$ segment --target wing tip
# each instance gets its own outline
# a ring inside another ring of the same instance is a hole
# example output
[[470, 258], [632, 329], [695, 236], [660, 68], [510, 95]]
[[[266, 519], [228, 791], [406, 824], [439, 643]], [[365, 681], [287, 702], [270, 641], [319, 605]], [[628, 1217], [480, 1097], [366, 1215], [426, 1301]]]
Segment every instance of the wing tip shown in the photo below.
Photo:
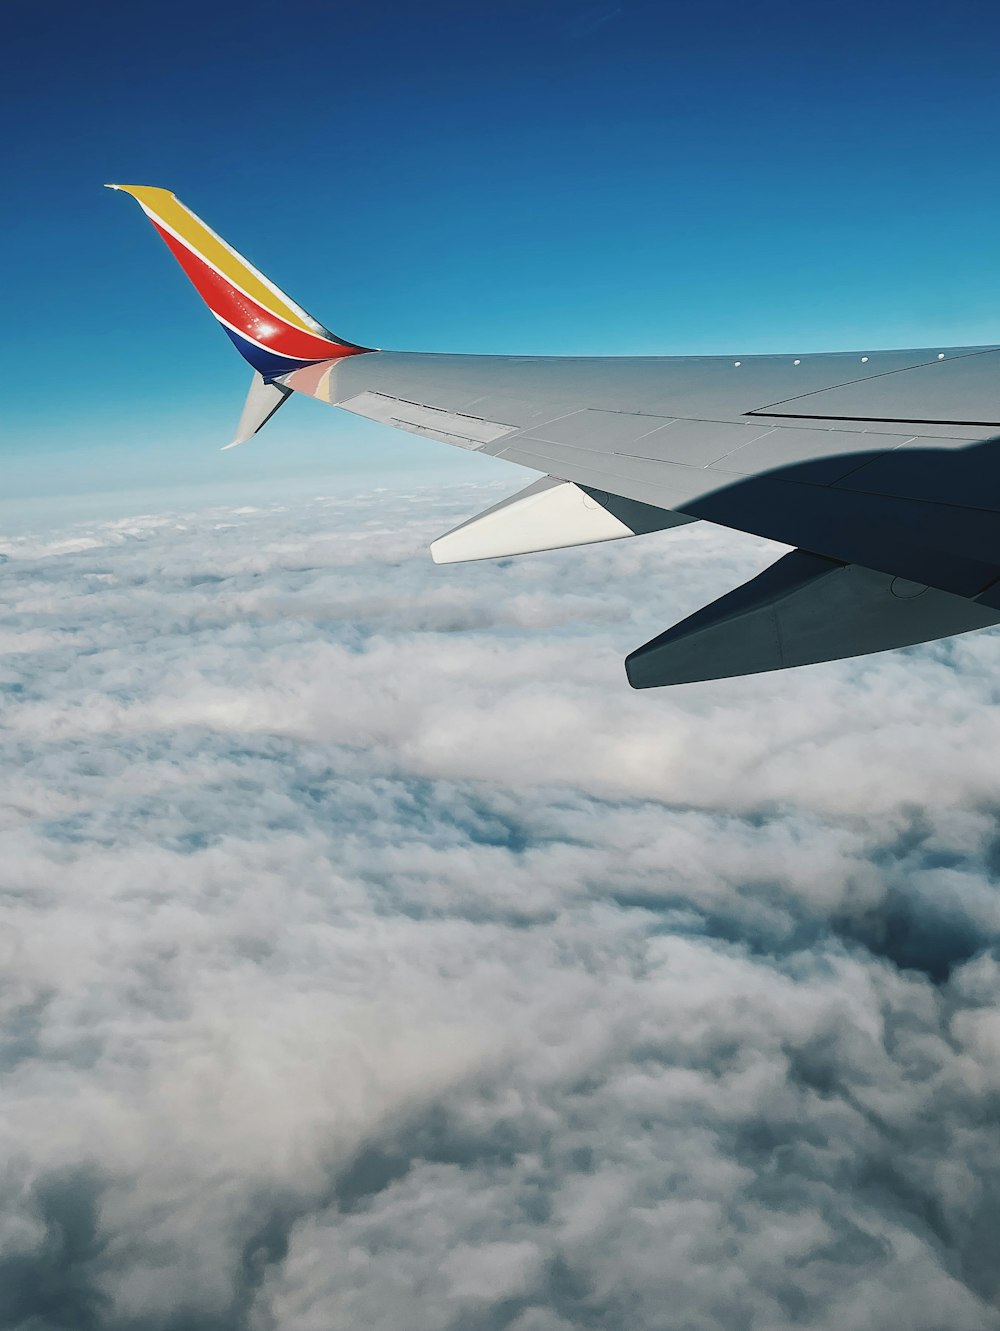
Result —
[[157, 200], [176, 200], [176, 196], [171, 190], [161, 187], [115, 182], [117, 183], [105, 183], [103, 187], [118, 192], [123, 192], [133, 197], [143, 208]]

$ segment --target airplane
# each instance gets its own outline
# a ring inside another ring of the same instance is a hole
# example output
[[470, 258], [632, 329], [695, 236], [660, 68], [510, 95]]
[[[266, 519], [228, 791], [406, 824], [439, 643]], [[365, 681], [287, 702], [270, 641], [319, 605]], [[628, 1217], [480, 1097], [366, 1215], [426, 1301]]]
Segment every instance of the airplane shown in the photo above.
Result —
[[625, 659], [627, 678], [638, 689], [748, 675], [897, 648], [1000, 624], [1000, 345], [812, 354], [666, 357], [543, 357], [395, 352], [363, 347], [330, 333], [164, 188], [111, 184], [134, 197], [254, 374], [232, 448], [255, 435], [295, 392], [420, 436], [507, 460], [543, 474], [528, 487], [443, 535], [429, 547], [437, 564], [497, 558], [631, 537], [702, 520], [796, 547], [754, 578], [639, 647]]

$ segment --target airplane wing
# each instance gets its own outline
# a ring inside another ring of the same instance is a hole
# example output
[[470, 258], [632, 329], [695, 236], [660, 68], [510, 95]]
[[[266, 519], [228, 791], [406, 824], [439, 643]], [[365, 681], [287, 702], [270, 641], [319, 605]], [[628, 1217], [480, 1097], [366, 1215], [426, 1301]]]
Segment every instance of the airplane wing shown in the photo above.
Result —
[[164, 190], [128, 186], [256, 374], [235, 443], [251, 436], [294, 391], [411, 433], [504, 459], [542, 473], [542, 480], [433, 543], [437, 562], [493, 557], [630, 536], [702, 519], [798, 547], [763, 574], [632, 653], [626, 664], [631, 684], [644, 687], [745, 674], [884, 650], [1000, 623], [1000, 346], [811, 355], [618, 358], [467, 356], [368, 350], [331, 335]]

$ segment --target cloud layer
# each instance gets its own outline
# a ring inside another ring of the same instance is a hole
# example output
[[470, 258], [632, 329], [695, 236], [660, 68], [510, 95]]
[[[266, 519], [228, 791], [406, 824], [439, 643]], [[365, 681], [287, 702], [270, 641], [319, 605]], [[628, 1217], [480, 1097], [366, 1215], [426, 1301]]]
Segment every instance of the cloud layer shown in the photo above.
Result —
[[900, 653], [778, 675], [635, 695], [624, 682], [624, 653], [770, 561], [773, 548], [700, 525], [620, 544], [498, 563], [435, 570], [423, 552], [430, 538], [497, 496], [466, 486], [439, 497], [393, 493], [97, 524], [3, 542], [0, 941], [0, 1325], [40, 1331], [95, 1327], [115, 1331], [508, 1331], [910, 1328], [919, 1331], [1000, 1329], [1000, 896], [998, 635], [987, 632]]

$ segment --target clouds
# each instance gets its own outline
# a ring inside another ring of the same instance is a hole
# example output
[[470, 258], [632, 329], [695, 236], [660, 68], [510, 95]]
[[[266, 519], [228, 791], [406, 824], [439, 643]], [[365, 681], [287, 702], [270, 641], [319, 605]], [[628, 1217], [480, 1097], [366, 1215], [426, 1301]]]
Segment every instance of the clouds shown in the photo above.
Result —
[[776, 676], [636, 695], [624, 683], [624, 652], [768, 562], [772, 547], [698, 526], [614, 546], [442, 570], [420, 556], [429, 539], [494, 497], [470, 486], [433, 499], [419, 492], [132, 519], [4, 542], [0, 677], [3, 692], [0, 1137], [0, 1322], [13, 1327], [348, 1329], [830, 1327], [998, 1328], [995, 1242], [1000, 1212], [997, 848], [995, 634]]

